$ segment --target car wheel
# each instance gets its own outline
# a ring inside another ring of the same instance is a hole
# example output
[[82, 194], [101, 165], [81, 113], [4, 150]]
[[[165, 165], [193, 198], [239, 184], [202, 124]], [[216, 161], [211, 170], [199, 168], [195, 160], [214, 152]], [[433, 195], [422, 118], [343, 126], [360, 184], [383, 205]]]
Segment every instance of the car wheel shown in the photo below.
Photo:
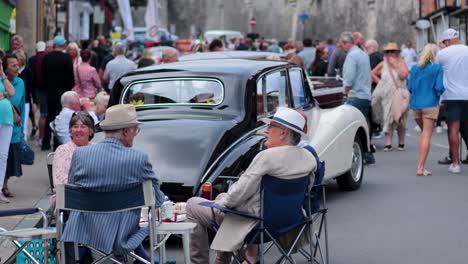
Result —
[[360, 188], [363, 177], [364, 168], [363, 161], [363, 149], [362, 144], [360, 140], [356, 134], [352, 147], [352, 161], [350, 170], [341, 176], [337, 177], [337, 182], [339, 186], [342, 190], [349, 191], [356, 190]]

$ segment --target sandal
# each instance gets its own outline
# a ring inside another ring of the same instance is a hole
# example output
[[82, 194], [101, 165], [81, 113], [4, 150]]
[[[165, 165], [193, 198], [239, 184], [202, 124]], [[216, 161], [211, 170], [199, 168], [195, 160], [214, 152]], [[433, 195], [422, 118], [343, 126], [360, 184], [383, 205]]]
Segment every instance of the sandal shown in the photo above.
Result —
[[392, 150], [392, 146], [390, 145], [386, 145], [383, 150], [385, 152], [391, 151]]
[[422, 172], [420, 171], [418, 171], [416, 175], [419, 176], [432, 176], [432, 172], [425, 169], [424, 168]]
[[4, 188], [3, 187], [2, 192], [5, 197], [11, 198], [16, 197], [8, 190], [10, 189]]

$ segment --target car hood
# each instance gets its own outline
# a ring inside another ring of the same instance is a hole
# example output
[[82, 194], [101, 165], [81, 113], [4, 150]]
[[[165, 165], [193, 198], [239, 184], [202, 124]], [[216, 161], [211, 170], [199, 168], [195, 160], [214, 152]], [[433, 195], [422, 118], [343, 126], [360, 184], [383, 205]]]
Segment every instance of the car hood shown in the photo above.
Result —
[[167, 119], [163, 120], [157, 120], [147, 121], [142, 125], [140, 134], [135, 138], [134, 147], [148, 154], [151, 163], [155, 172], [161, 179], [163, 183], [178, 183], [188, 187], [195, 186], [199, 179], [207, 168], [214, 152], [219, 154], [224, 149], [216, 149], [219, 143], [227, 131], [236, 125], [236, 120], [202, 120], [180, 119]]

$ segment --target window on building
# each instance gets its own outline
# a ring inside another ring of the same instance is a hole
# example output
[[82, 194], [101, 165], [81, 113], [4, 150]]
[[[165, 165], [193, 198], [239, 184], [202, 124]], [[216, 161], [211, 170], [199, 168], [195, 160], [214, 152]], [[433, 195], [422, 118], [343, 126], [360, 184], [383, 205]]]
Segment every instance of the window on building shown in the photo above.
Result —
[[446, 0], [436, 0], [436, 9], [444, 8], [446, 5]]

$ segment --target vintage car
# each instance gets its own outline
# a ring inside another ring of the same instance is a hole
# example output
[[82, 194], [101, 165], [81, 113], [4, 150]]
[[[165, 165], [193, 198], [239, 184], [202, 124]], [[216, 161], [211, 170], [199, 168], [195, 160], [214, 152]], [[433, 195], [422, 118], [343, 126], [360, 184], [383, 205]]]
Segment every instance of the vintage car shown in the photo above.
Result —
[[307, 77], [301, 68], [288, 62], [252, 59], [228, 59], [215, 59], [193, 60], [147, 67], [137, 70], [122, 77], [113, 88], [110, 104], [129, 103], [136, 105], [139, 122], [143, 122], [140, 134], [136, 137], [134, 146], [148, 154], [156, 172], [162, 179], [162, 190], [176, 201], [184, 200], [191, 196], [200, 194], [202, 185], [207, 182], [212, 184], [214, 195], [227, 189], [232, 177], [238, 177], [246, 170], [254, 156], [263, 149], [266, 125], [259, 119], [272, 116], [278, 106], [286, 106], [304, 110], [308, 117], [308, 140], [326, 163], [326, 179], [336, 179], [340, 187], [345, 190], [354, 190], [360, 187], [363, 177], [363, 154], [369, 147], [367, 122], [359, 110], [347, 104], [330, 109], [321, 109], [315, 103]]

